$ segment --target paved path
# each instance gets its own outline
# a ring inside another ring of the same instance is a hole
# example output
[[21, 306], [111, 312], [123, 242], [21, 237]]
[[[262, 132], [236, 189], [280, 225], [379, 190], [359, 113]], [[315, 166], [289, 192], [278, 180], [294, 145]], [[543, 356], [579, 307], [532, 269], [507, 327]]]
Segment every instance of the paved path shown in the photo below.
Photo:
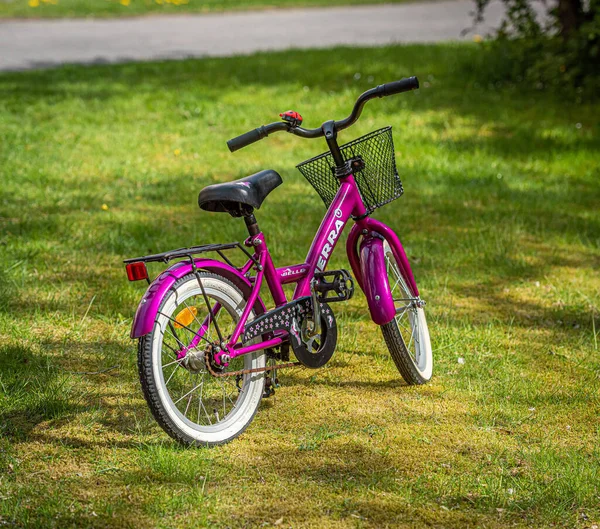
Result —
[[[290, 48], [311, 48], [338, 45], [378, 45], [402, 42], [428, 42], [448, 40], [472, 39], [472, 34], [461, 38], [461, 31], [471, 24], [472, 0], [447, 0], [437, 2], [349, 7], [275, 10], [201, 15], [157, 16], [101, 20], [103, 19], [21, 20], [0, 21], [0, 70], [13, 70], [48, 67], [64, 63], [97, 63], [243, 54], [264, 50], [278, 50]], [[483, 34], [499, 23], [503, 10], [502, 4], [497, 0], [489, 8], [486, 24], [478, 28], [476, 32]]]

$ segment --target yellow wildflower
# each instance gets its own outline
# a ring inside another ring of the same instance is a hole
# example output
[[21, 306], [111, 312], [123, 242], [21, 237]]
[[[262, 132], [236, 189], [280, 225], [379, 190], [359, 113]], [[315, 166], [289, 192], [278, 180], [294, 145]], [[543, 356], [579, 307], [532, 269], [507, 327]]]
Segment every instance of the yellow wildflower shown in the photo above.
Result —
[[478, 34], [475, 34], [473, 37], [473, 41], [477, 43], [481, 43], [484, 40], [482, 36]]
[[181, 149], [178, 148], [174, 150], [174, 154], [175, 156], [179, 156], [181, 153]]
[[107, 211], [109, 208], [110, 207], [106, 204], [102, 204], [101, 209], [105, 211]]
[[130, 0], [120, 0], [120, 4], [124, 6], [128, 6], [130, 4]]
[[41, 4], [39, 4], [39, 0], [29, 0], [28, 4], [29, 4], [30, 7], [37, 7]]

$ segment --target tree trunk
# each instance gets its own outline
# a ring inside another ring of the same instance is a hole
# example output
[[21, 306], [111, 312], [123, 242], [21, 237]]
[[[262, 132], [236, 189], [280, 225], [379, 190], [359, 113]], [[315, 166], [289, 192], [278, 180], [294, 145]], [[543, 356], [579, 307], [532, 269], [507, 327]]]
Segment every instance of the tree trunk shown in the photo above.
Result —
[[564, 38], [569, 38], [580, 26], [582, 20], [583, 8], [581, 0], [558, 0], [558, 5], [557, 14], [560, 27], [560, 35]]

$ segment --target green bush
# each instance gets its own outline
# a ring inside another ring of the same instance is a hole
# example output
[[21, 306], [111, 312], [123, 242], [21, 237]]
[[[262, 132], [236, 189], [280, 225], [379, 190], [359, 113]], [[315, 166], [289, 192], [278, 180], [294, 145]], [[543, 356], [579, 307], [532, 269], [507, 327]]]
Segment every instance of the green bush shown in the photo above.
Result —
[[[546, 22], [537, 20], [530, 0], [504, 0], [507, 10], [505, 19], [485, 53], [485, 64], [479, 64], [488, 81], [495, 82], [525, 83], [538, 89], [550, 89], [575, 95], [577, 99], [598, 97], [600, 79], [600, 1], [591, 0], [586, 8], [579, 0], [560, 0], [557, 6], [548, 9]], [[489, 0], [477, 0], [476, 22], [481, 21]]]

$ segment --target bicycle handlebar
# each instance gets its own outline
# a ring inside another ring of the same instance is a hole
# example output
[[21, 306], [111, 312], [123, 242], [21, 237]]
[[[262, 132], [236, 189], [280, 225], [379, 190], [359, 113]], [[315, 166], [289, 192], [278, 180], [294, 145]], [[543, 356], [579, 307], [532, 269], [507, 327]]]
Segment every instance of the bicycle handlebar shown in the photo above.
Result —
[[[371, 99], [384, 97], [412, 90], [419, 88], [419, 80], [414, 76], [396, 81], [380, 85], [367, 91], [360, 95], [356, 102], [350, 115], [342, 120], [334, 122], [335, 130], [342, 130], [349, 127], [357, 121], [360, 116], [365, 103]], [[305, 138], [315, 138], [325, 136], [322, 127], [311, 129], [305, 129], [298, 126], [293, 126], [290, 122], [280, 121], [259, 127], [234, 138], [228, 141], [227, 145], [230, 151], [234, 152], [266, 137], [273, 132], [286, 131], [298, 136]]]

